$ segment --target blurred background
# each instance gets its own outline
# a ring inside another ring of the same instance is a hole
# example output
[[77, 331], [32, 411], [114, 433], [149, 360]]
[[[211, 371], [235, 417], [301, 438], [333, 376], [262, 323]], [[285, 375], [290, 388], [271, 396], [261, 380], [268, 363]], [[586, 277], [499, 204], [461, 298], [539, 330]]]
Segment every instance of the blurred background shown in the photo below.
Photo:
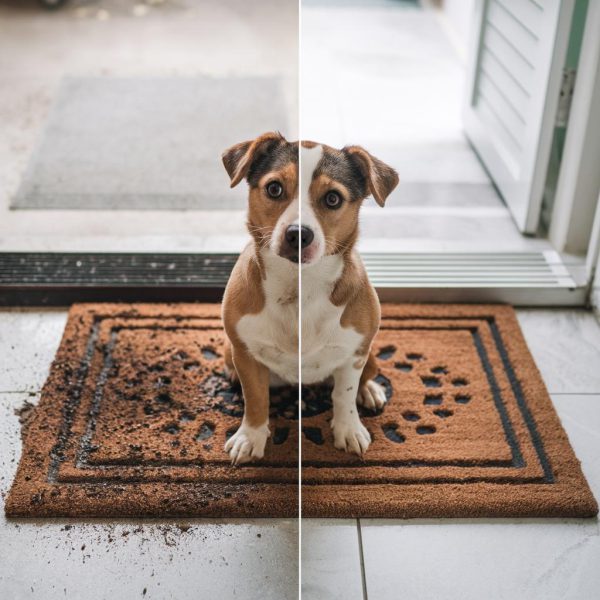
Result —
[[275, 128], [291, 138], [297, 139], [298, 3], [292, 0], [77, 0], [61, 2], [29, 0], [2, 0], [0, 9], [0, 251], [155, 252], [239, 251], [247, 236], [244, 225], [245, 189], [229, 190], [229, 181], [219, 158], [226, 147]]

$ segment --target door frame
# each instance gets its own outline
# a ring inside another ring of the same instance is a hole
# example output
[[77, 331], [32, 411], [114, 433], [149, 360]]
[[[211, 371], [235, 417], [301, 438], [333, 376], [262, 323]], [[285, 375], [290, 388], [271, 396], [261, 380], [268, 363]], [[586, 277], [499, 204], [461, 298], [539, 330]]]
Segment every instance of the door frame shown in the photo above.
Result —
[[600, 186], [600, 170], [597, 165], [600, 154], [600, 35], [600, 2], [590, 1], [588, 5], [574, 92], [570, 112], [548, 237], [554, 248], [560, 252], [579, 255], [587, 255], [586, 269], [590, 279], [596, 264], [600, 234], [600, 217], [598, 213]]

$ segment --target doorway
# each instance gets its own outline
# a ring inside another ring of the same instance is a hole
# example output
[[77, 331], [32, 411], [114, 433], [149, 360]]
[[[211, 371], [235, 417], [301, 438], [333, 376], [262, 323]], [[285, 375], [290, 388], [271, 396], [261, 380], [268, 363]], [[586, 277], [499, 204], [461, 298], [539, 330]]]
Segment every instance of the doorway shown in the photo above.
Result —
[[[473, 95], [474, 73], [481, 71], [480, 56], [490, 15], [480, 13], [488, 3], [442, 1], [438, 2], [383, 1], [372, 3], [343, 0], [309, 0], [302, 11], [301, 126], [305, 137], [340, 145], [357, 142], [398, 170], [401, 183], [383, 210], [370, 202], [362, 208], [361, 248], [383, 298], [414, 300], [487, 300], [531, 304], [580, 304], [585, 300], [587, 281], [581, 270], [586, 256], [567, 255], [556, 248], [542, 227], [526, 227], [516, 205], [471, 122], [468, 99]], [[532, 154], [545, 178], [550, 174], [548, 154], [550, 141], [544, 149]], [[574, 6], [568, 15], [553, 14], [556, 38], [560, 18], [570, 24]], [[491, 3], [491, 9], [509, 11], [514, 2]], [[570, 32], [568, 27], [561, 40], [563, 61]], [[554, 120], [545, 124], [552, 140]], [[556, 161], [550, 165], [555, 175], [561, 165]], [[559, 62], [554, 49], [542, 48]], [[539, 222], [541, 195], [535, 201]], [[531, 135], [530, 117], [525, 135]]]

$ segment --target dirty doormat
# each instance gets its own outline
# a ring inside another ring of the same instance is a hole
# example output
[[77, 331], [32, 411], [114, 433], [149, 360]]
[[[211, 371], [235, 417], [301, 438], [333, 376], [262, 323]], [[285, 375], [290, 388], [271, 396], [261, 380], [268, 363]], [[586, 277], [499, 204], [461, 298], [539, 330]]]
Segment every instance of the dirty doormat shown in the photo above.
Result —
[[521, 333], [514, 311], [510, 307], [477, 305], [384, 305], [381, 329], [373, 345], [379, 368], [378, 380], [386, 390], [389, 402], [379, 414], [361, 410], [362, 421], [374, 439], [363, 460], [334, 449], [329, 420], [331, 416], [330, 388], [303, 389], [302, 496], [302, 515], [308, 517], [392, 517], [397, 518], [470, 517], [592, 517], [598, 508]]
[[297, 388], [272, 390], [270, 423], [272, 432], [263, 462], [232, 468], [222, 446], [239, 425], [244, 407], [239, 389], [231, 385], [223, 372], [224, 337], [218, 305], [74, 305], [38, 406], [24, 418], [22, 459], [6, 503], [6, 515], [13, 517], [94, 517], [151, 516], [292, 517], [297, 514], [298, 482]]
[[[5, 509], [10, 517], [69, 516], [293, 516], [297, 514], [298, 390], [287, 388], [271, 391], [271, 435], [263, 462], [232, 469], [222, 446], [239, 425], [244, 405], [240, 393], [223, 374], [223, 333], [217, 305], [74, 305], [39, 405], [23, 416], [23, 455]], [[597, 506], [526, 345], [512, 308], [498, 306], [384, 305], [382, 326], [373, 346], [379, 366], [378, 381], [385, 387], [389, 402], [381, 413], [360, 412], [374, 440], [363, 460], [334, 449], [330, 426], [331, 410], [330, 389], [321, 385], [302, 389], [303, 516], [312, 517], [585, 517], [596, 515]]]

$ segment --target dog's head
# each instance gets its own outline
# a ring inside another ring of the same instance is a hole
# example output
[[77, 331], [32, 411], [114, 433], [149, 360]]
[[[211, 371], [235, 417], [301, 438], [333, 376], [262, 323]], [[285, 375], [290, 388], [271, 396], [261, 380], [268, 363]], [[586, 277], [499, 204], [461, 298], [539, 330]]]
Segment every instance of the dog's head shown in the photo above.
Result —
[[221, 157], [231, 180], [231, 188], [245, 178], [249, 186], [248, 228], [258, 248], [288, 259], [293, 262], [298, 263], [301, 232], [299, 221], [298, 198], [298, 142], [288, 142], [281, 134], [272, 132], [264, 134], [253, 140], [239, 143], [225, 151]]
[[353, 247], [358, 235], [358, 216], [362, 201], [371, 194], [380, 206], [384, 206], [386, 199], [399, 182], [396, 171], [359, 146], [348, 146], [340, 150], [312, 142], [303, 141], [301, 148], [301, 188], [300, 192], [301, 212], [301, 264], [306, 265], [316, 264], [323, 256], [343, 253]]

